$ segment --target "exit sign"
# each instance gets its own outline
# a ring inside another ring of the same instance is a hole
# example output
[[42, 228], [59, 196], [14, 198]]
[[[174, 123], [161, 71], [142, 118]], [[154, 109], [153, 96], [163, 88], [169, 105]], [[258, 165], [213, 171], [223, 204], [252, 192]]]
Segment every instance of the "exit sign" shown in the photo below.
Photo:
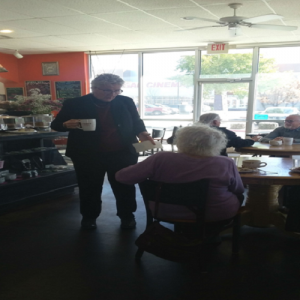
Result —
[[228, 53], [229, 45], [228, 43], [215, 43], [213, 44], [208, 44], [207, 49], [207, 54], [215, 54], [224, 53]]

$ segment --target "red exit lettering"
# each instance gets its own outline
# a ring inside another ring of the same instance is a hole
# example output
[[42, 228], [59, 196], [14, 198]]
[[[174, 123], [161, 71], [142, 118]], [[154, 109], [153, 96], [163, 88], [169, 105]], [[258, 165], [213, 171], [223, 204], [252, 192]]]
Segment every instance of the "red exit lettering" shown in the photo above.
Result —
[[213, 44], [212, 47], [212, 51], [220, 51], [225, 49], [225, 44]]

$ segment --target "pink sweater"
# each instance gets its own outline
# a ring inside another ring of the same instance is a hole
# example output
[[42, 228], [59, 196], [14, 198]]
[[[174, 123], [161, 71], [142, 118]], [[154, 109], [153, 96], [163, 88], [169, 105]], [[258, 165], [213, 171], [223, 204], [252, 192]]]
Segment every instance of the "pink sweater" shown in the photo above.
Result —
[[[241, 204], [235, 195], [244, 193], [244, 187], [241, 178], [235, 165], [232, 159], [222, 156], [199, 158], [193, 158], [182, 153], [160, 152], [149, 157], [142, 162], [128, 167], [121, 170], [116, 173], [116, 179], [121, 182], [127, 184], [133, 184], [141, 182], [148, 178], [152, 180], [170, 183], [181, 183], [194, 181], [205, 178], [210, 179], [206, 211], [206, 221], [218, 221], [228, 219], [235, 215]], [[188, 218], [194, 218], [194, 214], [187, 209], [183, 209], [182, 206], [178, 206], [172, 205], [172, 209], [160, 205], [160, 217], [169, 215]]]

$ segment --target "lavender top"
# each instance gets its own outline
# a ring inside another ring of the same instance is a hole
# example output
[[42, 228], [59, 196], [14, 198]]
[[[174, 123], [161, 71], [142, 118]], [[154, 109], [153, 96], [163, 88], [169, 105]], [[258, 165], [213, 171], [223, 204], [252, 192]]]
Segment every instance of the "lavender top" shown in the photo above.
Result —
[[[188, 156], [182, 153], [164, 152], [160, 152], [149, 157], [143, 161], [135, 165], [122, 169], [116, 173], [116, 179], [121, 182], [127, 184], [133, 184], [141, 182], [148, 178], [152, 180], [170, 183], [181, 183], [194, 181], [206, 178], [210, 180], [206, 211], [206, 221], [218, 221], [228, 219], [235, 215], [241, 204], [235, 195], [244, 193], [244, 187], [241, 178], [235, 165], [232, 159], [222, 156], [196, 158]], [[167, 217], [168, 212], [173, 216], [177, 215], [181, 217], [194, 218], [194, 214], [187, 209], [183, 210], [182, 206], [170, 205], [167, 208], [160, 205], [160, 210], [161, 216]], [[170, 206], [173, 208], [170, 210]]]

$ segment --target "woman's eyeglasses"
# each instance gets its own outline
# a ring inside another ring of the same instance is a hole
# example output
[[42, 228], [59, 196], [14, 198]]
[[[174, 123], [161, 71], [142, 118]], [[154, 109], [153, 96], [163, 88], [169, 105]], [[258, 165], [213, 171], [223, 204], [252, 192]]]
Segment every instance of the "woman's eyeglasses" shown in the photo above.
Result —
[[124, 91], [120, 89], [118, 90], [114, 90], [116, 91], [105, 89], [101, 89], [96, 87], [96, 89], [100, 90], [107, 94], [117, 94], [117, 95], [122, 93]]

